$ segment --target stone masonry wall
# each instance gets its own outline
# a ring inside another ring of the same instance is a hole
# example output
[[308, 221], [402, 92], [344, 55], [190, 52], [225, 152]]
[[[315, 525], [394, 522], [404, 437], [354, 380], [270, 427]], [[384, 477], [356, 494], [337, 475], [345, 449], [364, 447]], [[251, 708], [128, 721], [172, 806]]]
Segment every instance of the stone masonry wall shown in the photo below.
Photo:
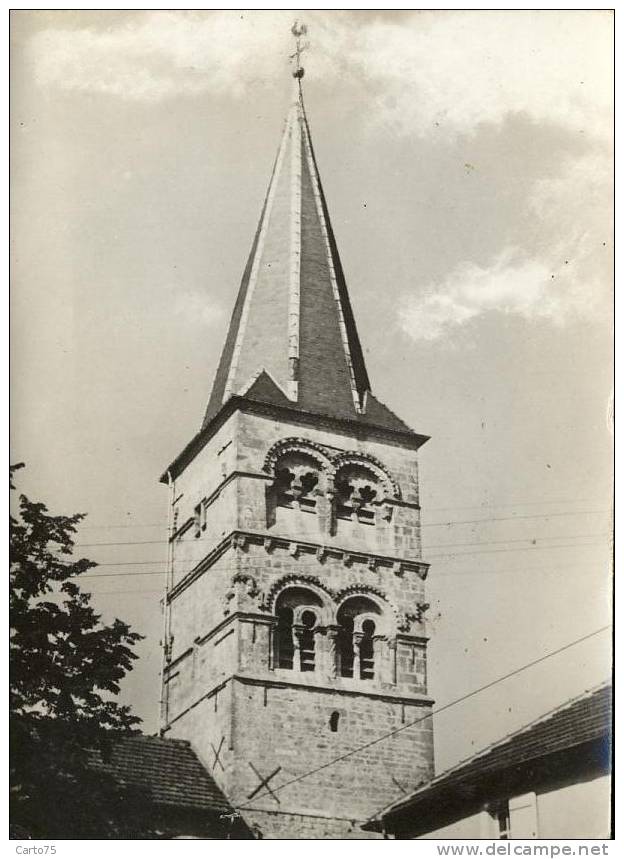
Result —
[[[374, 436], [362, 427], [349, 436], [325, 426], [310, 427], [238, 412], [227, 421], [174, 482], [173, 588], [170, 605], [170, 661], [165, 675], [167, 733], [188, 740], [233, 803], [267, 837], [366, 837], [357, 824], [432, 774], [433, 745], [426, 672], [425, 569], [421, 562], [416, 451]], [[342, 451], [369, 456], [390, 475], [394, 489], [374, 523], [330, 517], [331, 494], [319, 493], [314, 512], [286, 507], [269, 510], [273, 476], [265, 466], [271, 448], [285, 438], [298, 438], [317, 446], [323, 461], [338, 461]], [[320, 615], [314, 633], [316, 661], [314, 672], [278, 668], [275, 657], [275, 601], [287, 586], [309, 588]], [[332, 628], [336, 628], [338, 608], [347, 597], [358, 594], [370, 599], [376, 607], [375, 670], [373, 679], [337, 676]], [[399, 728], [399, 733], [308, 776], [309, 771]], [[251, 796], [260, 782], [258, 774], [273, 788], [298, 778], [273, 796], [262, 790]], [[331, 713], [339, 714], [337, 730], [330, 730]]]
[[[237, 719], [235, 742], [238, 773], [236, 779], [238, 793], [233, 799], [247, 820], [252, 810], [265, 809], [278, 814], [266, 816], [261, 828], [265, 837], [283, 837], [292, 832], [286, 812], [326, 815], [362, 821], [431, 775], [432, 729], [427, 705], [408, 704], [331, 690], [289, 686], [277, 687], [236, 683]], [[405, 728], [398, 733], [279, 790], [282, 785], [398, 728]], [[262, 791], [250, 800], [249, 795], [260, 783], [249, 762], [264, 777], [281, 768], [269, 782], [275, 796]], [[337, 730], [332, 732], [329, 718], [335, 711], [339, 714]], [[419, 719], [424, 719], [409, 729], [403, 726]], [[258, 742], [258, 736], [265, 737], [265, 742]]]

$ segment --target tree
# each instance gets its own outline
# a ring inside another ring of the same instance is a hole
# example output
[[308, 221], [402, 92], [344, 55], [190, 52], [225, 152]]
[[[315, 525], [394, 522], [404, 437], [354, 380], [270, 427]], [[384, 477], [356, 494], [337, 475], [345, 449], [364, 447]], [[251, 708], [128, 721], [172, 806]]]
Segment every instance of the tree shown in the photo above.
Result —
[[[19, 515], [10, 517], [10, 684], [12, 813], [14, 823], [42, 837], [51, 837], [50, 820], [57, 820], [56, 837], [78, 837], [97, 827], [103, 815], [108, 818], [111, 803], [119, 804], [113, 786], [109, 786], [107, 801], [103, 804], [87, 793], [98, 784], [106, 792], [100, 776], [94, 776], [89, 767], [89, 749], [100, 747], [119, 732], [131, 732], [141, 721], [115, 699], [121, 681], [137, 658], [132, 648], [142, 637], [119, 619], [106, 626], [90, 603], [91, 595], [81, 591], [75, 580], [97, 564], [85, 558], [73, 558], [75, 532], [84, 515], [52, 516], [44, 504], [19, 495]], [[10, 468], [10, 487], [14, 491], [13, 476], [22, 464]]]

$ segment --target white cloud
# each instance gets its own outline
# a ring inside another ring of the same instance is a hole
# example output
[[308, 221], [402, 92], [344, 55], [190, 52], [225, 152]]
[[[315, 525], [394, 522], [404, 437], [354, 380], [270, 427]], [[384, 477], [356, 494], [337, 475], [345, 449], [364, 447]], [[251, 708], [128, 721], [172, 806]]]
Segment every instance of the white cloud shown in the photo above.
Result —
[[509, 112], [524, 112], [534, 118], [576, 125], [596, 133], [608, 127], [612, 97], [612, 66], [610, 52], [611, 16], [603, 13], [549, 12], [473, 12], [415, 13], [408, 27], [381, 21], [364, 29], [353, 51], [354, 58], [371, 76], [383, 82], [385, 95], [379, 107], [396, 126], [423, 131], [437, 121], [447, 129], [469, 130], [480, 122], [498, 122]]
[[[556, 178], [544, 179], [527, 189], [524, 211], [518, 211], [518, 227], [505, 247], [492, 248], [492, 258], [466, 259], [441, 281], [405, 299], [401, 316], [403, 328], [413, 337], [430, 339], [493, 311], [558, 322], [604, 313], [612, 262], [603, 242], [609, 241], [610, 157], [595, 153], [611, 136], [612, 72], [612, 15], [606, 11], [448, 12], [416, 12], [399, 16], [339, 11], [306, 11], [311, 48], [304, 58], [310, 79], [364, 83], [370, 98], [362, 118], [384, 134], [425, 135], [438, 124], [447, 136], [476, 134], [481, 123], [500, 123], [512, 113], [523, 113], [536, 122], [548, 122], [592, 142], [594, 152], [569, 161]], [[37, 80], [43, 87], [100, 94], [127, 100], [155, 102], [203, 93], [241, 98], [254, 81], [285, 81], [292, 12], [203, 12], [159, 11], [130, 16], [120, 14], [108, 28], [83, 27], [45, 29], [31, 39], [30, 49]]]
[[404, 330], [414, 339], [434, 340], [446, 334], [451, 329], [493, 310], [525, 316], [555, 316], [553, 304], [548, 288], [549, 274], [542, 264], [534, 260], [520, 259], [517, 249], [508, 248], [486, 268], [470, 262], [462, 264], [452, 271], [444, 283], [429, 287], [421, 298], [409, 297], [401, 313], [401, 323]]
[[559, 325], [575, 320], [608, 318], [611, 304], [612, 257], [610, 156], [605, 152], [570, 161], [560, 176], [537, 182], [528, 198], [522, 244], [507, 247], [486, 265], [467, 260], [452, 270], [442, 283], [429, 283], [418, 295], [406, 296], [400, 314], [400, 326], [413, 339], [434, 340], [471, 321], [491, 312], [511, 314], [531, 320], [541, 319]]
[[285, 64], [278, 47], [282, 33], [271, 14], [259, 17], [230, 12], [199, 13], [162, 11], [149, 13], [104, 30], [90, 28], [45, 30], [32, 37], [30, 48], [37, 80], [42, 85], [64, 89], [107, 94], [138, 101], [157, 101], [181, 95], [192, 95], [208, 91], [239, 95], [253, 78], [276, 70], [278, 63]]
[[[510, 110], [607, 133], [612, 95], [611, 15], [607, 12], [416, 12], [399, 18], [367, 15], [361, 13], [306, 11], [312, 48], [305, 58], [311, 77], [338, 76], [345, 82], [365, 80], [370, 91], [369, 120], [410, 133], [424, 133], [437, 121], [449, 131], [466, 131], [483, 121], [500, 121]], [[284, 74], [292, 12], [204, 12], [156, 11], [131, 19], [120, 16], [119, 23], [108, 28], [46, 29], [32, 38], [31, 48], [37, 80], [44, 86], [114, 95], [126, 99], [153, 101], [205, 92], [241, 95], [252, 81], [265, 78], [275, 80]]]
[[174, 315], [186, 324], [207, 328], [222, 324], [224, 320], [224, 311], [222, 307], [207, 300], [206, 294], [193, 291], [183, 292], [177, 289], [172, 289], [173, 299], [173, 304], [172, 308]]

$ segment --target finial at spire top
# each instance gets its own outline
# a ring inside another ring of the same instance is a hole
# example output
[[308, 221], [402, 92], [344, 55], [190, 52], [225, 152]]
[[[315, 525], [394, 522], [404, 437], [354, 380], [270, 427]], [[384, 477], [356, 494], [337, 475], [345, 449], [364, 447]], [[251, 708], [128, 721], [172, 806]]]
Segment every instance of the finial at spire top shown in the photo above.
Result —
[[300, 63], [301, 55], [309, 46], [309, 42], [302, 43], [302, 37], [307, 34], [307, 26], [295, 20], [293, 25], [291, 31], [296, 40], [296, 48], [295, 53], [290, 56], [290, 59], [294, 61], [293, 77], [300, 80], [304, 75], [304, 69]]

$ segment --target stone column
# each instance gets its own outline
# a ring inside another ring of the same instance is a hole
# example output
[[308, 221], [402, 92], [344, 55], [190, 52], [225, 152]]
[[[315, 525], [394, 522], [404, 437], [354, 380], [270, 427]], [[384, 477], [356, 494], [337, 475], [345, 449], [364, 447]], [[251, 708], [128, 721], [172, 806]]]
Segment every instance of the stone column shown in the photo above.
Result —
[[387, 665], [387, 677], [388, 681], [391, 685], [395, 686], [397, 682], [397, 640], [396, 637], [388, 640], [387, 645], [387, 652], [388, 656]]
[[335, 535], [336, 531], [336, 493], [333, 479], [328, 477], [325, 493], [325, 500], [324, 504], [325, 508], [325, 532], [331, 535]]
[[372, 640], [373, 654], [373, 669], [374, 673], [373, 678], [376, 683], [381, 683], [386, 681], [387, 649], [386, 646], [387, 637], [384, 635], [374, 635]]
[[305, 630], [304, 626], [300, 624], [297, 624], [292, 626], [293, 634], [293, 642], [294, 646], [293, 661], [293, 670], [301, 673], [301, 638]]
[[268, 622], [267, 649], [266, 657], [267, 659], [267, 665], [269, 670], [273, 670], [277, 667], [276, 650], [276, 638], [277, 618], [271, 617]]
[[360, 679], [360, 645], [364, 635], [362, 632], [353, 632], [353, 648], [354, 652], [353, 671], [353, 679]]
[[335, 625], [330, 625], [326, 627], [324, 654], [324, 672], [329, 680], [335, 680], [339, 675], [339, 657], [337, 644], [340, 631], [340, 627]]
[[300, 507], [300, 501], [303, 494], [303, 487], [301, 481], [301, 475], [296, 473], [294, 480], [292, 481], [290, 489], [293, 500], [293, 508], [299, 511]]

